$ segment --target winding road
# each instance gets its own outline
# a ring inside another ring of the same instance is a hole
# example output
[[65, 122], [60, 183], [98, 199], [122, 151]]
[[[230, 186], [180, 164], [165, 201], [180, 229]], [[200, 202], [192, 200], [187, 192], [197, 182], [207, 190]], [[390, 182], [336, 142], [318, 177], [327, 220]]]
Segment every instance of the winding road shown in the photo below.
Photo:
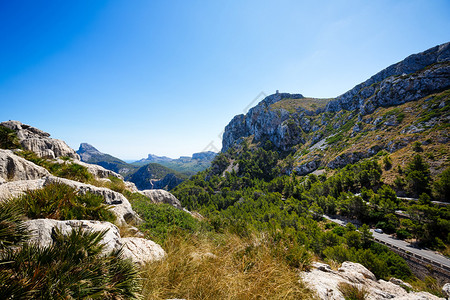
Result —
[[[374, 239], [376, 242], [387, 245], [388, 247], [393, 248], [404, 253], [409, 256], [414, 257], [423, 261], [431, 264], [446, 270], [446, 271], [450, 271], [450, 259], [442, 255], [430, 250], [426, 249], [417, 248], [407, 242], [395, 238], [390, 235], [382, 233], [378, 233], [371, 229]], [[326, 215], [322, 215], [327, 219], [344, 227], [348, 222], [344, 219], [339, 219]]]

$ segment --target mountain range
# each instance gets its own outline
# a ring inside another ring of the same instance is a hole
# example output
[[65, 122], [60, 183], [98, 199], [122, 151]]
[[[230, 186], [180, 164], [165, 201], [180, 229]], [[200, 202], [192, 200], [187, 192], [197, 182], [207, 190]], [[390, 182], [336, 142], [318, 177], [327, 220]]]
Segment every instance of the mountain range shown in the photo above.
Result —
[[174, 159], [164, 156], [162, 157], [151, 154], [146, 158], [132, 163], [128, 163], [111, 155], [107, 154], [101, 152], [93, 146], [87, 143], [81, 143], [77, 153], [83, 162], [99, 165], [107, 169], [121, 174], [125, 179], [135, 183], [139, 189], [165, 189], [170, 190], [190, 176], [209, 167], [216, 154], [212, 152], [193, 153], [192, 157], [183, 156], [178, 159]]

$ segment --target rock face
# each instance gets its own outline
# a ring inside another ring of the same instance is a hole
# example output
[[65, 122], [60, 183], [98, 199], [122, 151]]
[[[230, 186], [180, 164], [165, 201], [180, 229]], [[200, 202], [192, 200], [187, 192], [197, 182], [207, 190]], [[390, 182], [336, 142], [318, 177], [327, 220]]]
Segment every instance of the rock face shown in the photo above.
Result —
[[63, 141], [55, 139], [50, 138], [50, 134], [43, 131], [37, 128], [22, 123], [17, 121], [8, 121], [0, 123], [0, 125], [16, 131], [17, 135], [22, 146], [27, 150], [35, 152], [39, 157], [52, 159], [63, 156], [69, 157], [75, 159], [80, 159], [77, 153], [72, 149]]
[[26, 191], [30, 190], [34, 190], [43, 188], [45, 183], [45, 179], [37, 179], [33, 180], [23, 180], [8, 182], [0, 185], [0, 202], [22, 195]]
[[64, 234], [70, 233], [73, 229], [80, 228], [90, 231], [107, 231], [102, 241], [104, 245], [103, 251], [105, 254], [115, 250], [123, 249], [123, 257], [131, 259], [135, 263], [142, 265], [148, 262], [162, 259], [165, 255], [165, 251], [157, 244], [150, 240], [135, 237], [125, 238], [120, 237], [119, 229], [114, 225], [108, 222], [84, 220], [72, 220], [62, 221], [50, 219], [35, 219], [26, 221], [27, 228], [31, 231], [31, 237], [30, 241], [46, 248], [53, 243], [52, 232], [57, 228]]
[[31, 162], [23, 158], [16, 155], [10, 150], [4, 150], [0, 149], [0, 177], [6, 181], [30, 180], [42, 178], [51, 175], [45, 168], [38, 166]]
[[154, 203], [158, 204], [160, 203], [164, 203], [169, 204], [179, 209], [182, 209], [181, 203], [174, 195], [164, 190], [158, 189], [156, 190], [146, 190], [140, 191], [140, 193], [148, 198]]
[[268, 139], [278, 147], [284, 149], [293, 144], [301, 142], [300, 132], [302, 127], [309, 131], [309, 126], [308, 122], [303, 121], [303, 126], [300, 125], [300, 121], [304, 115], [304, 112], [300, 111], [292, 114], [285, 109], [274, 110], [270, 109], [271, 105], [285, 99], [300, 99], [305, 98], [300, 94], [278, 93], [267, 97], [254, 107], [250, 109], [246, 115], [237, 115], [232, 120], [225, 128], [222, 141], [223, 145], [222, 151], [228, 150], [233, 144], [241, 138], [253, 135], [256, 141]]
[[351, 262], [344, 262], [337, 271], [332, 270], [329, 265], [315, 262], [310, 272], [302, 272], [303, 282], [307, 284], [312, 290], [315, 290], [320, 299], [333, 300], [345, 300], [338, 288], [339, 283], [346, 283], [368, 290], [367, 300], [389, 299], [414, 300], [433, 300], [442, 299], [426, 292], [409, 292], [400, 285], [404, 282], [397, 279], [392, 280], [389, 282], [382, 280], [377, 280], [373, 273], [360, 264]]
[[326, 111], [353, 110], [359, 109], [363, 115], [372, 112], [378, 107], [396, 105], [407, 102], [417, 100], [429, 94], [444, 90], [450, 87], [450, 43], [446, 43], [432, 48], [420, 53], [412, 55], [400, 62], [390, 66], [376, 74], [366, 81], [356, 86], [351, 90], [338, 97], [333, 101], [327, 104]]
[[[226, 151], [235, 144], [240, 143], [244, 137], [253, 137], [254, 141], [259, 142], [269, 140], [279, 149], [285, 151], [296, 145], [305, 143], [302, 137], [319, 129], [318, 124], [311, 124], [309, 116], [324, 112], [337, 118], [341, 115], [334, 112], [353, 111], [361, 116], [374, 112], [379, 107], [384, 107], [402, 104], [411, 101], [418, 100], [430, 94], [440, 92], [450, 88], [450, 43], [446, 43], [418, 54], [411, 55], [404, 60], [383, 70], [349, 91], [327, 103], [325, 109], [312, 112], [299, 109], [295, 111], [278, 108], [274, 109], [271, 105], [285, 99], [303, 99], [302, 95], [283, 94], [278, 93], [267, 97], [254, 107], [245, 115], [236, 115], [225, 128], [222, 141], [223, 145], [222, 152]], [[343, 120], [333, 125], [334, 129], [338, 129], [345, 124]], [[387, 120], [387, 126], [396, 126], [397, 120]], [[353, 129], [355, 134], [360, 131], [360, 127], [355, 125]], [[324, 119], [320, 126], [326, 123]], [[321, 137], [317, 136], [316, 141]]]

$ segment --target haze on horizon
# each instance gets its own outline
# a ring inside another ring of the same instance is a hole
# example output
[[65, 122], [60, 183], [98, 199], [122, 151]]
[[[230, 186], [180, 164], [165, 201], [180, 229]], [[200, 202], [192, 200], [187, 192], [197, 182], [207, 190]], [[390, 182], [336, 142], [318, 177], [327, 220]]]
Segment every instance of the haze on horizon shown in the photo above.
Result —
[[102, 152], [127, 160], [146, 158], [149, 153], [176, 158], [205, 150], [221, 149], [220, 134], [233, 116], [242, 113], [274, 91], [297, 93], [312, 97], [336, 97], [388, 66], [410, 55], [449, 41], [450, 15], [450, 2], [445, 0], [428, 1], [412, 0], [387, 1], [276, 1], [144, 1], [107, 0], [91, 1], [0, 1], [0, 32], [2, 44], [0, 48], [0, 121], [15, 120], [37, 127], [66, 142], [77, 151], [80, 142], [87, 142]]

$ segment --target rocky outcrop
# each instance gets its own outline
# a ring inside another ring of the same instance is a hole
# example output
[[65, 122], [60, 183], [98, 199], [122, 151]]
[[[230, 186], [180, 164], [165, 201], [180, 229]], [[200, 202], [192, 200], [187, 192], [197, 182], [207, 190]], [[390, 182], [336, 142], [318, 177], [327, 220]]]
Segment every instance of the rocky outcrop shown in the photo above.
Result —
[[327, 104], [326, 111], [352, 110], [360, 110], [363, 115], [371, 113], [378, 107], [396, 105], [411, 101], [417, 100], [429, 94], [442, 91], [450, 87], [450, 43], [446, 43], [417, 54], [412, 55], [400, 62], [390, 66], [370, 78], [366, 81], [356, 86], [351, 90], [338, 97], [333, 101]]
[[67, 185], [75, 188], [78, 192], [82, 194], [88, 192], [102, 196], [105, 200], [105, 204], [111, 205], [111, 211], [117, 216], [117, 220], [119, 224], [125, 225], [128, 223], [139, 223], [142, 221], [138, 215], [134, 212], [127, 198], [120, 193], [111, 190], [106, 188], [98, 187], [92, 185], [70, 180], [52, 176], [46, 178], [44, 185], [52, 183], [59, 183]]
[[136, 237], [122, 238], [120, 236], [119, 229], [114, 225], [108, 222], [85, 220], [72, 220], [62, 221], [50, 219], [33, 219], [25, 222], [31, 233], [30, 242], [45, 247], [50, 246], [53, 242], [52, 234], [56, 228], [63, 234], [69, 234], [73, 229], [80, 228], [89, 231], [107, 231], [101, 242], [104, 246], [103, 251], [105, 254], [115, 250], [123, 249], [122, 254], [124, 258], [129, 258], [134, 262], [141, 265], [151, 261], [160, 260], [165, 256], [165, 252], [161, 246], [150, 240]]
[[157, 204], [164, 203], [169, 204], [179, 209], [182, 209], [181, 203], [175, 196], [168, 192], [164, 190], [158, 189], [154, 190], [146, 190], [140, 191], [138, 192], [150, 199], [153, 203]]
[[15, 131], [20, 142], [24, 149], [34, 152], [40, 157], [53, 159], [61, 156], [68, 157], [75, 159], [80, 159], [77, 153], [72, 149], [63, 141], [56, 139], [50, 138], [50, 134], [29, 125], [23, 124], [18, 121], [8, 121], [0, 123], [0, 124]]
[[226, 151], [238, 140], [243, 137], [254, 136], [256, 141], [262, 141], [266, 139], [270, 140], [276, 147], [285, 150], [294, 144], [302, 142], [300, 134], [302, 130], [310, 131], [310, 123], [302, 117], [306, 114], [302, 111], [291, 113], [284, 109], [271, 110], [270, 106], [284, 99], [300, 99], [305, 98], [300, 94], [278, 93], [273, 95], [268, 96], [254, 107], [250, 109], [246, 115], [239, 115], [235, 116], [225, 129], [222, 142], [223, 146], [222, 151]]
[[46, 169], [35, 164], [23, 158], [16, 155], [10, 150], [6, 150], [0, 149], [0, 177], [5, 181], [30, 180], [42, 178], [51, 175]]
[[25, 180], [13, 181], [1, 184], [0, 185], [0, 202], [23, 195], [26, 191], [30, 190], [34, 190], [43, 188], [45, 183], [45, 179], [36, 179], [34, 180]]
[[301, 276], [303, 280], [310, 288], [316, 292], [320, 299], [333, 300], [345, 300], [338, 287], [340, 283], [346, 283], [355, 286], [361, 289], [363, 288], [369, 293], [365, 299], [370, 300], [388, 299], [409, 300], [433, 300], [442, 299], [426, 292], [408, 292], [409, 289], [407, 285], [403, 285], [401, 280], [392, 280], [389, 282], [382, 280], [377, 280], [373, 273], [360, 264], [351, 262], [344, 262], [337, 271], [331, 269], [329, 265], [316, 262], [310, 272], [302, 272]]
[[122, 180], [124, 179], [122, 175], [116, 173], [116, 172], [106, 169], [103, 167], [99, 165], [87, 163], [84, 162], [79, 160], [70, 160], [66, 161], [59, 159], [56, 161], [61, 164], [70, 164], [72, 163], [80, 165], [86, 168], [88, 172], [92, 174], [95, 177], [99, 179], [104, 179], [110, 177], [110, 176], [118, 178]]

